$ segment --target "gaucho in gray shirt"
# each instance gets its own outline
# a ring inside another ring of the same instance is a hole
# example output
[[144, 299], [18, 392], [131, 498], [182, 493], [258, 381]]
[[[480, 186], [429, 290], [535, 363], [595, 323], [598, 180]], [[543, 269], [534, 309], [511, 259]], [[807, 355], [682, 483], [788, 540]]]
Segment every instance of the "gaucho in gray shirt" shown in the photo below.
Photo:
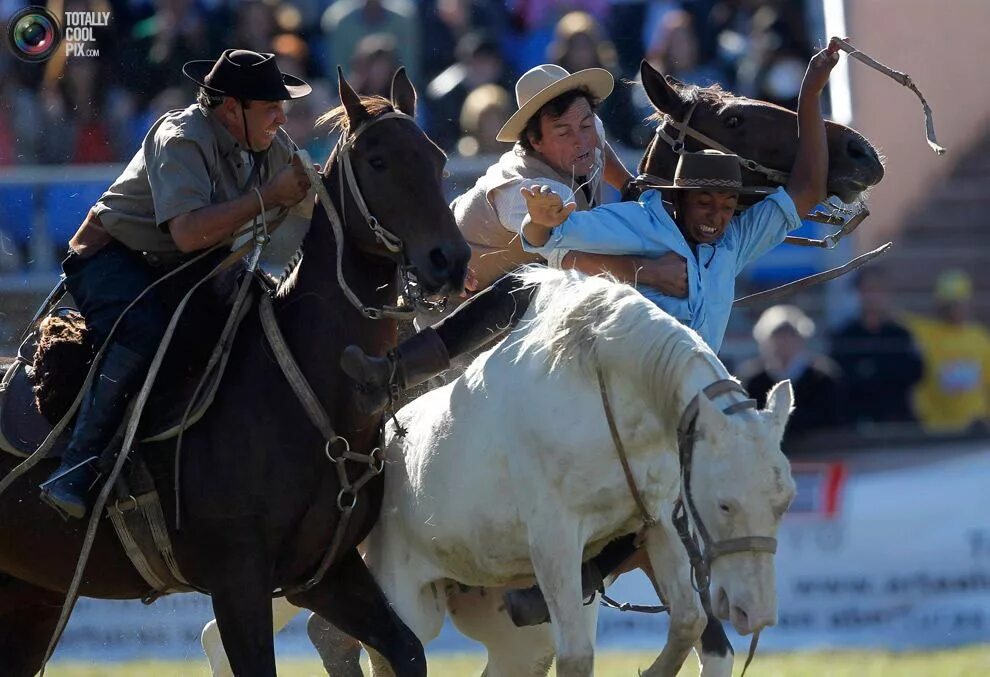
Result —
[[42, 486], [41, 498], [65, 516], [82, 519], [87, 511], [87, 492], [98, 477], [94, 462], [116, 433], [128, 400], [140, 385], [167, 326], [168, 314], [161, 297], [153, 290], [129, 307], [150, 284], [188, 255], [222, 242], [265, 210], [283, 210], [302, 201], [310, 185], [303, 168], [292, 160], [293, 144], [281, 127], [286, 120], [281, 102], [307, 95], [311, 88], [302, 80], [280, 72], [273, 56], [244, 50], [227, 50], [215, 61], [195, 61], [185, 64], [182, 71], [200, 86], [197, 103], [183, 110], [169, 112], [155, 123], [125, 170], [91, 210], [70, 243], [70, 252], [63, 264], [67, 287], [85, 319], [91, 342], [98, 347], [110, 339], [89, 392], [84, 396], [60, 467]]

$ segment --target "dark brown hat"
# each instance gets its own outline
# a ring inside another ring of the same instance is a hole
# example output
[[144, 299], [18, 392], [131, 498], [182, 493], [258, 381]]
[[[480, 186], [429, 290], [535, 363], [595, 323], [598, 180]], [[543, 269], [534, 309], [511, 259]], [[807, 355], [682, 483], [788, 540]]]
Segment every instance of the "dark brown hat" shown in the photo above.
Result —
[[672, 183], [653, 183], [648, 187], [663, 190], [694, 190], [735, 192], [745, 195], [769, 195], [776, 189], [764, 187], [748, 187], [743, 185], [738, 155], [712, 150], [704, 150], [699, 152], [685, 153], [680, 156]]
[[183, 73], [196, 83], [213, 93], [244, 99], [267, 101], [280, 101], [304, 97], [312, 91], [310, 85], [297, 77], [280, 72], [273, 54], [243, 50], [227, 49], [215, 62], [204, 60], [189, 61], [183, 67]]

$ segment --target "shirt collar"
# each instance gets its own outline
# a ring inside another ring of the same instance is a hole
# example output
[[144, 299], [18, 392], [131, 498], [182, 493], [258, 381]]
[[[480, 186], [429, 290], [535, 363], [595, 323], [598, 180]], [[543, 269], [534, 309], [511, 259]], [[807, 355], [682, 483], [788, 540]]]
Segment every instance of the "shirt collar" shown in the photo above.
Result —
[[210, 110], [200, 106], [200, 111], [206, 118], [209, 122], [213, 131], [222, 157], [226, 159], [237, 156], [240, 151], [247, 151], [246, 147], [238, 142], [230, 132], [216, 117]]

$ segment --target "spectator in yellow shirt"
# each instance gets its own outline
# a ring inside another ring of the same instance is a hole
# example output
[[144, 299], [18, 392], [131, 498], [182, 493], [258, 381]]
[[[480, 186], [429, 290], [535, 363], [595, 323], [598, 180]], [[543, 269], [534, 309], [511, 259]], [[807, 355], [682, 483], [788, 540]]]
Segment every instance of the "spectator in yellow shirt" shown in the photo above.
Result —
[[990, 422], [990, 331], [970, 320], [971, 280], [963, 271], [949, 270], [939, 275], [935, 286], [936, 317], [908, 317], [908, 324], [915, 337], [924, 362], [924, 375], [914, 392], [916, 413], [923, 426], [931, 432], [963, 432], [975, 426], [987, 426]]

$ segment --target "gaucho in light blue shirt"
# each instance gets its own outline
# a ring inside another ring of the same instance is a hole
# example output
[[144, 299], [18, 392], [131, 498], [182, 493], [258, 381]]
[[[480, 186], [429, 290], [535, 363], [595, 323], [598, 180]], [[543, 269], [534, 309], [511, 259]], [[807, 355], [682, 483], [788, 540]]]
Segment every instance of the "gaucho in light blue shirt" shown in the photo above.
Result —
[[801, 222], [793, 201], [782, 187], [758, 203], [732, 218], [721, 237], [709, 244], [690, 245], [663, 205], [659, 191], [651, 190], [644, 193], [638, 202], [626, 202], [606, 205], [587, 211], [573, 213], [553, 231], [544, 246], [533, 246], [523, 237], [524, 248], [544, 256], [552, 266], [559, 266], [564, 256], [571, 250], [600, 254], [635, 254], [646, 257], [658, 257], [671, 251], [681, 255], [687, 262], [688, 298], [676, 298], [644, 285], [636, 286], [641, 293], [680, 321], [695, 330], [717, 352], [723, 340], [735, 293], [735, 278], [746, 265], [783, 241], [788, 232], [799, 227]]

